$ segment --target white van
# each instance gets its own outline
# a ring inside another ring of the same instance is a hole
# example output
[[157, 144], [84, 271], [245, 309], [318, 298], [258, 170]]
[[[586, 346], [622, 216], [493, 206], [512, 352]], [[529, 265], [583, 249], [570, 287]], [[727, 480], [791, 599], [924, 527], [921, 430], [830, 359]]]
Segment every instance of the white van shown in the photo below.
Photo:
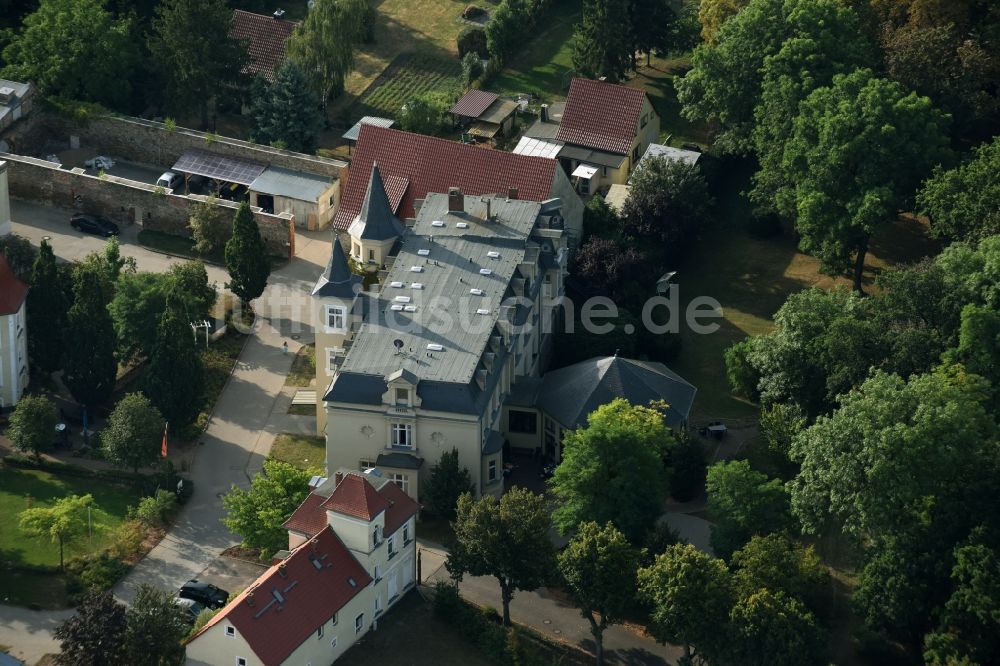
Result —
[[175, 189], [181, 185], [183, 181], [182, 177], [178, 174], [169, 171], [163, 173], [156, 182], [156, 185], [168, 189]]

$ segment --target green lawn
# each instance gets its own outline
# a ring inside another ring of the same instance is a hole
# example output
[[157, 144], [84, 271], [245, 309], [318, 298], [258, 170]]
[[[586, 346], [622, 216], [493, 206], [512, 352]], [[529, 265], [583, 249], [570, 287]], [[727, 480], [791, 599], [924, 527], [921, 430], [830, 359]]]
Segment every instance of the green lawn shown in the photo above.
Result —
[[301, 470], [322, 470], [325, 464], [325, 440], [321, 437], [288, 433], [280, 433], [276, 437], [271, 449], [269, 457], [273, 459], [288, 463]]
[[[127, 507], [138, 503], [139, 494], [130, 488], [111, 484], [97, 479], [54, 474], [46, 471], [5, 467], [0, 467], [0, 561], [13, 565], [44, 566], [59, 566], [59, 553], [57, 545], [46, 539], [36, 539], [25, 536], [18, 528], [18, 515], [26, 508], [53, 505], [54, 501], [71, 494], [93, 494], [94, 507], [91, 513], [93, 532], [92, 538], [83, 537], [65, 548], [65, 559], [98, 551], [110, 545], [114, 530], [121, 524]], [[7, 576], [0, 576], [0, 599], [7, 594]]]
[[680, 113], [681, 107], [674, 88], [675, 79], [683, 76], [690, 64], [688, 57], [660, 58], [653, 57], [649, 66], [645, 66], [645, 58], [640, 59], [640, 66], [634, 76], [625, 83], [626, 86], [644, 89], [661, 120], [661, 141], [674, 146], [679, 146], [684, 143], [697, 143], [707, 148], [711, 143], [711, 137], [707, 127], [701, 123], [693, 123], [681, 117]]
[[437, 91], [460, 92], [461, 86], [461, 67], [458, 59], [450, 55], [441, 55], [419, 52], [412, 54], [403, 54], [397, 57], [381, 76], [349, 111], [349, 117], [359, 117], [369, 115], [396, 118], [403, 104], [416, 95], [426, 92]]
[[289, 372], [286, 378], [285, 385], [292, 387], [306, 387], [310, 386], [310, 382], [315, 378], [315, 344], [308, 344], [302, 346], [297, 352]]
[[547, 15], [540, 21], [540, 25], [530, 42], [511, 61], [508, 66], [488, 87], [492, 91], [504, 94], [532, 93], [545, 100], [563, 100], [568, 90], [572, 68], [570, 39], [576, 23], [580, 22], [582, 10], [580, 3], [573, 0], [557, 0]]

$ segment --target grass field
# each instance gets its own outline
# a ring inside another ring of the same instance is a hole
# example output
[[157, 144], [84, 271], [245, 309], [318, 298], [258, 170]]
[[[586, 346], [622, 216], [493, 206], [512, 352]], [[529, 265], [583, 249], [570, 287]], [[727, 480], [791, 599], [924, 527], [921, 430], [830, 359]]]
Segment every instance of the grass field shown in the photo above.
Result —
[[370, 115], [396, 118], [403, 103], [418, 94], [430, 91], [460, 91], [461, 83], [461, 66], [456, 57], [442, 56], [426, 53], [416, 53], [399, 55], [351, 110], [350, 115], [355, 118]]
[[[65, 559], [101, 550], [111, 544], [113, 532], [122, 522], [127, 506], [137, 504], [140, 496], [130, 488], [112, 485], [96, 479], [59, 475], [40, 470], [31, 470], [0, 466], [0, 561], [13, 565], [42, 566], [59, 566], [59, 547], [47, 539], [29, 538], [18, 529], [18, 516], [26, 507], [51, 507], [56, 500], [71, 494], [83, 495], [89, 493], [94, 496], [94, 506], [91, 513], [93, 532], [91, 540], [85, 536], [65, 546]], [[6, 576], [0, 576], [0, 599], [5, 595]]]
[[[666, 269], [679, 271], [674, 281], [680, 286], [680, 303], [684, 308], [696, 296], [710, 296], [722, 305], [724, 315], [717, 332], [700, 336], [682, 326], [683, 347], [678, 357], [669, 366], [700, 389], [695, 404], [694, 423], [722, 418], [733, 419], [756, 416], [756, 406], [731, 396], [722, 355], [726, 348], [743, 337], [771, 331], [773, 315], [791, 293], [812, 286], [829, 288], [836, 285], [851, 286], [848, 278], [834, 278], [820, 273], [819, 261], [798, 251], [791, 233], [765, 239], [753, 238], [744, 229], [751, 207], [743, 192], [749, 188], [753, 165], [748, 162], [727, 161], [719, 164], [717, 220], [703, 231], [677, 266]], [[924, 225], [911, 218], [903, 218], [895, 224], [887, 226], [874, 238], [866, 264], [865, 283], [870, 286], [877, 274], [888, 266], [915, 261], [938, 250], [937, 244], [926, 237]]]
[[271, 449], [269, 457], [289, 464], [301, 470], [322, 469], [325, 463], [325, 440], [321, 437], [287, 433], [280, 433], [276, 437]]
[[286, 377], [285, 385], [292, 387], [308, 387], [313, 379], [315, 379], [315, 344], [305, 344], [297, 351], [288, 375]]

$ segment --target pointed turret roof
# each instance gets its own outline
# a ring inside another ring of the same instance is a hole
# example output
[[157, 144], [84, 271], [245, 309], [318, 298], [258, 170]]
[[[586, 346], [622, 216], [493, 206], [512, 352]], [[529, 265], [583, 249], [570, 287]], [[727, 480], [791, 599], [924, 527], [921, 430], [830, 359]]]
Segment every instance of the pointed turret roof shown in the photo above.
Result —
[[347, 258], [339, 240], [335, 235], [330, 259], [327, 268], [317, 282], [312, 293], [313, 296], [325, 296], [350, 299], [356, 295], [355, 285], [362, 283], [362, 277], [352, 273], [348, 264]]
[[367, 191], [360, 211], [350, 225], [349, 232], [352, 237], [362, 240], [382, 241], [398, 237], [402, 234], [404, 226], [394, 215], [377, 162], [373, 164], [372, 171]]

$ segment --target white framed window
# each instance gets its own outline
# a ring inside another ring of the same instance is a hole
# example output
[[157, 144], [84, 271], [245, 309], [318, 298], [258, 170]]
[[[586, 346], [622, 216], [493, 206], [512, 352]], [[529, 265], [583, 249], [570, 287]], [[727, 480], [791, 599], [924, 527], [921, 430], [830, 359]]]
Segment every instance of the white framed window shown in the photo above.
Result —
[[247, 661], [245, 657], [241, 657], [237, 656], [235, 660], [235, 662], [236, 666], [247, 666]]
[[225, 628], [225, 635], [228, 637], [235, 637], [235, 628], [232, 626], [228, 626], [228, 624]]
[[376, 595], [374, 599], [374, 610], [375, 614], [377, 614], [382, 611], [381, 610], [381, 599], [379, 595]]
[[332, 648], [336, 648], [337, 646], [337, 638], [335, 635], [331, 640], [331, 646]]
[[403, 388], [395, 388], [395, 401], [397, 405], [409, 405], [409, 389]]
[[332, 626], [336, 626], [338, 623], [338, 615], [336, 612], [332, 617], [330, 622]]
[[488, 462], [488, 481], [492, 482], [497, 480], [497, 461], [494, 459]]
[[413, 448], [413, 426], [409, 424], [393, 423], [390, 428], [391, 436], [390, 443], [392, 447]]
[[334, 375], [336, 368], [336, 358], [344, 356], [344, 349], [341, 347], [334, 347], [330, 348], [326, 348], [326, 371], [328, 375]]
[[377, 546], [380, 542], [380, 529], [377, 525], [373, 530], [373, 544]]
[[355, 626], [356, 634], [361, 632], [363, 625], [364, 621], [364, 617], [363, 613], [358, 615], [355, 619]]
[[328, 305], [326, 308], [326, 328], [338, 331], [344, 331], [346, 328], [346, 311], [345, 307]]
[[318, 639], [322, 639], [324, 635], [325, 625], [325, 623], [318, 626], [316, 633]]
[[390, 478], [399, 488], [405, 492], [408, 492], [409, 479], [407, 475], [399, 473], [393, 473]]
[[359, 470], [363, 471], [370, 468], [375, 467], [375, 461], [372, 459], [368, 459], [364, 458], [359, 460]]
[[408, 521], [403, 527], [403, 538], [404, 544], [408, 544], [410, 541], [410, 527]]
[[387, 540], [387, 551], [390, 558], [395, 555], [395, 551], [394, 536], [390, 536]]
[[368, 255], [368, 260], [372, 263], [375, 259], [375, 255], [374, 250], [370, 249], [369, 248]]

